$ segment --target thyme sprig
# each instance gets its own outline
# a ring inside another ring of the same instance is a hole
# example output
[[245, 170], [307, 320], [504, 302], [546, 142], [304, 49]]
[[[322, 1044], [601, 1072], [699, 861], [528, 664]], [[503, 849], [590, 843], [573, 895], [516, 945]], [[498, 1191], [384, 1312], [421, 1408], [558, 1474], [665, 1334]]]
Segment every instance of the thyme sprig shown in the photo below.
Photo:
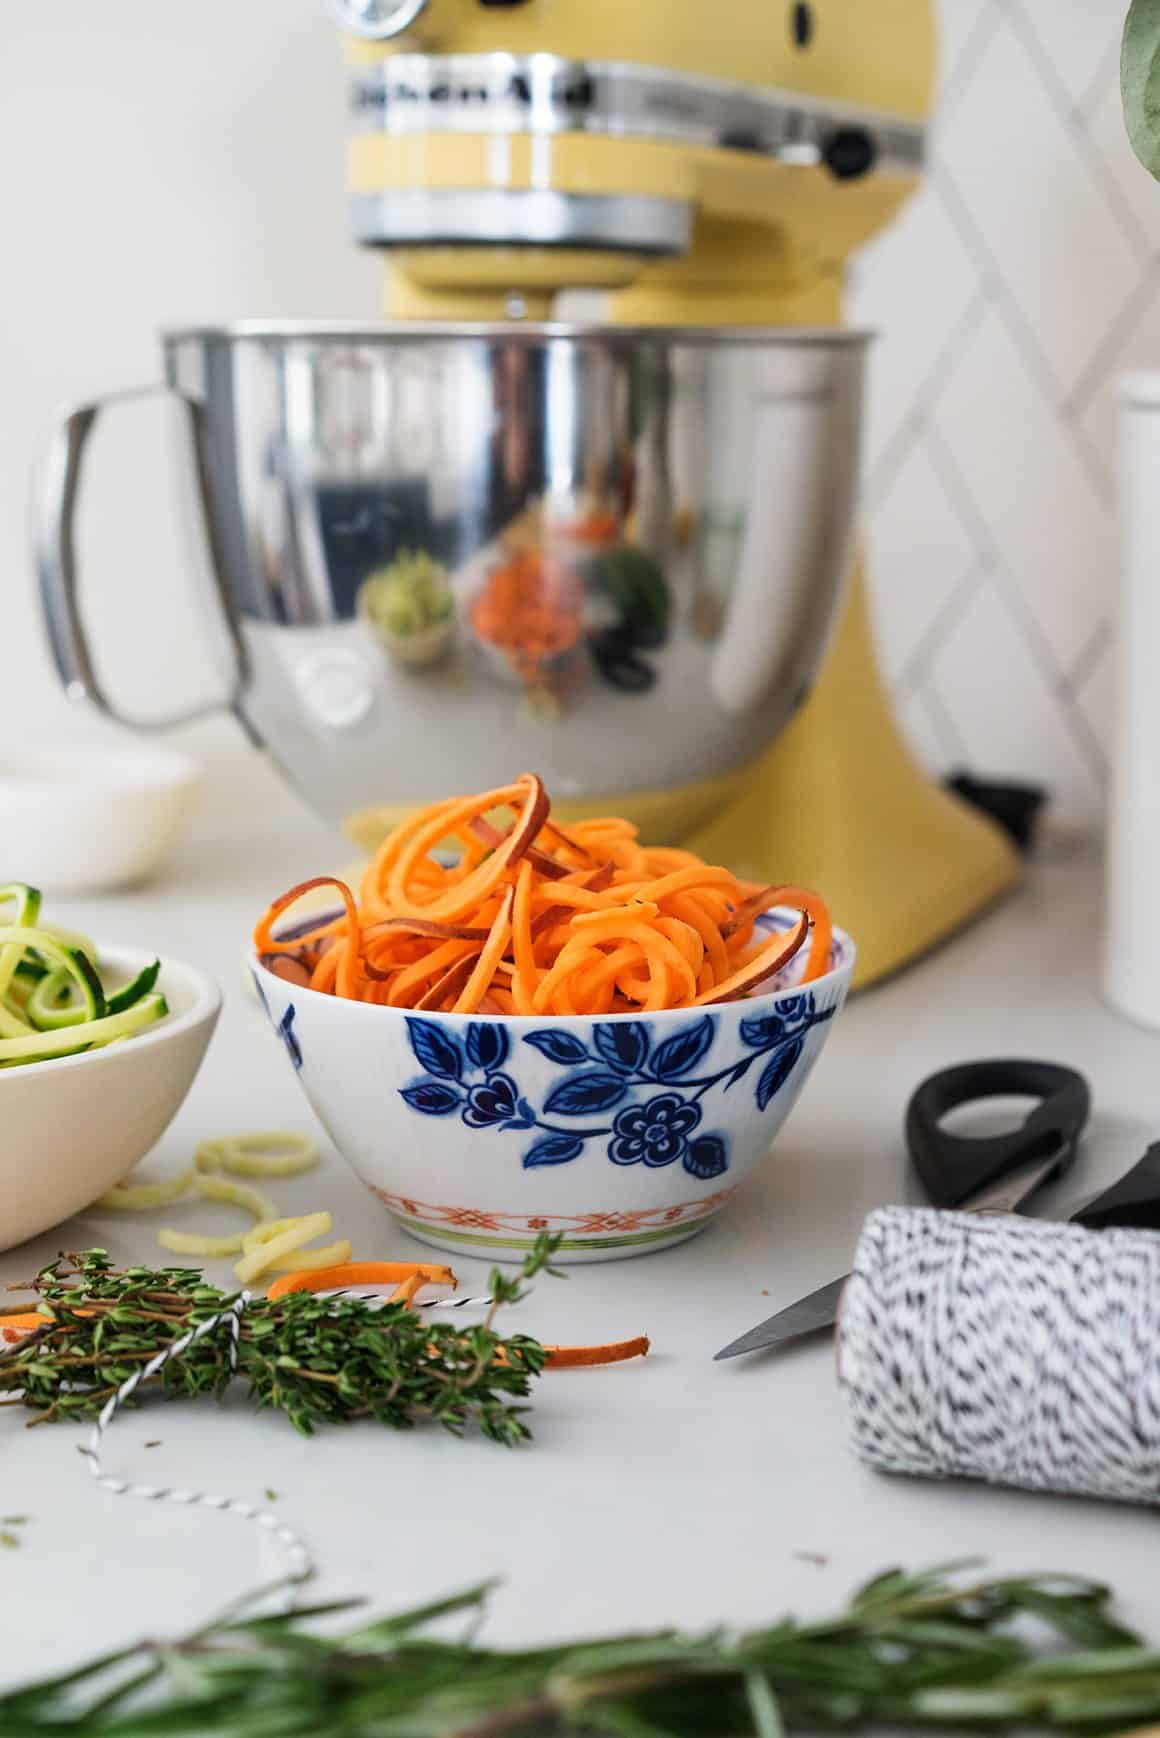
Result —
[[[460, 1435], [471, 1424], [497, 1442], [512, 1445], [530, 1437], [521, 1404], [547, 1361], [543, 1346], [529, 1336], [500, 1337], [494, 1326], [497, 1311], [524, 1297], [523, 1283], [550, 1267], [557, 1240], [541, 1237], [517, 1274], [491, 1273], [491, 1304], [483, 1321], [467, 1325], [425, 1319], [402, 1303], [378, 1305], [359, 1298], [293, 1292], [274, 1301], [255, 1297], [240, 1320], [236, 1373], [258, 1406], [281, 1409], [300, 1432], [309, 1435], [319, 1425], [368, 1417], [393, 1428], [408, 1428], [427, 1418]], [[227, 1309], [232, 1300], [193, 1269], [114, 1268], [103, 1250], [60, 1256], [28, 1285], [50, 1319], [0, 1355], [0, 1391], [37, 1413], [34, 1422], [93, 1417], [128, 1377], [188, 1331]], [[168, 1398], [220, 1397], [233, 1382], [229, 1334], [224, 1327], [190, 1346], [137, 1391], [161, 1390]]]
[[[964, 1581], [962, 1564], [915, 1574], [892, 1571], [873, 1580], [833, 1619], [804, 1625], [791, 1618], [746, 1634], [657, 1632], [518, 1650], [492, 1650], [474, 1640], [490, 1588], [483, 1586], [437, 1603], [362, 1623], [339, 1634], [318, 1622], [350, 1607], [329, 1605], [284, 1616], [243, 1616], [235, 1609], [215, 1624], [177, 1642], [145, 1642], [0, 1697], [0, 1731], [13, 1738], [66, 1730], [77, 1738], [139, 1738], [208, 1733], [231, 1738], [513, 1738], [516, 1734], [591, 1733], [616, 1738], [779, 1738], [786, 1730], [855, 1729], [886, 1725], [1106, 1731], [1160, 1717], [1160, 1653], [1146, 1649], [1110, 1615], [1107, 1589], [1070, 1576]], [[445, 1639], [433, 1625], [458, 1613], [471, 1620], [465, 1640]]]

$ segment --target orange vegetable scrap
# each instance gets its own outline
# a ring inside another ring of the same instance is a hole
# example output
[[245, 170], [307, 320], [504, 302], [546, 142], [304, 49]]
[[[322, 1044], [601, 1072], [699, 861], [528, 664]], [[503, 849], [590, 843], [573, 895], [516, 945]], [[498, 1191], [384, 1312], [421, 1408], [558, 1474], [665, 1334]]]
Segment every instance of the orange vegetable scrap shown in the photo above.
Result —
[[[435, 804], [410, 817], [385, 840], [366, 872], [357, 901], [344, 883], [333, 881], [344, 908], [338, 917], [283, 936], [277, 921], [306, 891], [332, 883], [323, 877], [292, 888], [273, 903], [255, 928], [254, 943], [268, 966], [318, 991], [386, 1006], [488, 1016], [599, 1016], [643, 1013], [736, 1001], [762, 988], [805, 947], [804, 984], [829, 971], [833, 930], [823, 899], [801, 887], [750, 884], [686, 851], [643, 847], [632, 824], [616, 818], [579, 821], [566, 831], [552, 821], [549, 798], [539, 777], [526, 773], [508, 786]], [[800, 913], [791, 931], [760, 925], [763, 915], [781, 909]]]
[[629, 1340], [602, 1345], [546, 1346], [548, 1369], [591, 1367], [626, 1361], [649, 1355], [650, 1342], [647, 1336], [639, 1336]]
[[583, 584], [574, 572], [535, 549], [519, 553], [491, 572], [470, 611], [472, 625], [481, 639], [500, 650], [515, 673], [525, 682], [534, 682], [545, 667], [574, 649], [580, 639], [583, 625]]
[[[396, 1285], [387, 1302], [402, 1302], [410, 1306], [424, 1286], [434, 1283], [456, 1285], [451, 1269], [424, 1264], [372, 1261], [346, 1263], [322, 1270], [309, 1270], [285, 1275], [273, 1282], [266, 1294], [271, 1301], [293, 1291], [306, 1290], [314, 1292], [341, 1290], [368, 1285]], [[545, 1345], [546, 1369], [593, 1367], [622, 1362], [649, 1355], [650, 1341], [645, 1335], [628, 1340], [596, 1345]], [[496, 1355], [499, 1362], [505, 1361], [502, 1350]]]
[[415, 1281], [419, 1284], [435, 1284], [456, 1287], [456, 1277], [449, 1267], [427, 1263], [375, 1261], [359, 1262], [352, 1261], [326, 1268], [293, 1272], [280, 1276], [268, 1287], [267, 1298], [272, 1301], [294, 1291], [306, 1290], [315, 1292], [355, 1287], [392, 1284], [401, 1287]]

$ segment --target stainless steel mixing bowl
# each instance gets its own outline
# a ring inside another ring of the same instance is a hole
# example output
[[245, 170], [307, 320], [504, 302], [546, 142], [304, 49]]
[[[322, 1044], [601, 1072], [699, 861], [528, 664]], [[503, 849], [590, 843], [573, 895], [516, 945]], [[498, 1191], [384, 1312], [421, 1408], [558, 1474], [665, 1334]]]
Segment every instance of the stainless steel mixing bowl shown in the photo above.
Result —
[[[235, 666], [229, 703], [312, 805], [330, 819], [501, 782], [533, 765], [559, 798], [607, 797], [668, 788], [733, 772], [770, 742], [811, 689], [842, 596], [856, 502], [866, 335], [843, 330], [689, 330], [513, 325], [346, 327], [252, 323], [168, 333], [163, 340], [166, 386], [188, 406], [197, 480]], [[119, 715], [96, 677], [80, 614], [73, 528], [83, 451], [101, 404], [85, 405], [64, 422], [50, 465], [38, 550], [43, 602], [56, 662], [68, 692]]]

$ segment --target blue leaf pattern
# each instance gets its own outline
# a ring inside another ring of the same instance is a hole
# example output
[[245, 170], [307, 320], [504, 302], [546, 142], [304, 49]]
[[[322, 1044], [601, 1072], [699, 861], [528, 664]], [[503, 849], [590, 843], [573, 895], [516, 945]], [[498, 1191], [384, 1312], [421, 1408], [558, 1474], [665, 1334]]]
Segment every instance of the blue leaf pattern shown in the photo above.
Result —
[[499, 1023], [471, 1022], [467, 1028], [466, 1049], [468, 1058], [475, 1068], [490, 1072], [501, 1069], [509, 1055], [509, 1039], [506, 1029]]
[[598, 1022], [594, 1030], [594, 1044], [601, 1058], [618, 1071], [636, 1073], [643, 1069], [648, 1059], [650, 1048], [649, 1027], [638, 1021]]
[[785, 1086], [801, 1055], [803, 1047], [803, 1039], [797, 1036], [775, 1052], [760, 1077], [756, 1092], [756, 1100], [759, 1110], [764, 1112], [776, 1094]]
[[415, 1110], [427, 1116], [446, 1116], [451, 1114], [463, 1103], [460, 1094], [453, 1088], [438, 1081], [429, 1080], [416, 1083], [401, 1090], [401, 1096]]
[[301, 1071], [303, 1064], [303, 1053], [294, 1029], [296, 1010], [294, 1005], [289, 1005], [277, 1027], [278, 1035], [284, 1044], [296, 1071]]
[[599, 1069], [590, 1069], [571, 1076], [552, 1089], [545, 1100], [544, 1109], [547, 1115], [583, 1116], [608, 1110], [621, 1102], [628, 1091], [628, 1083], [623, 1076]]
[[663, 1042], [654, 1054], [651, 1071], [659, 1081], [674, 1081], [692, 1072], [705, 1056], [712, 1044], [716, 1027], [714, 1016], [706, 1015]]
[[775, 1015], [743, 1019], [740, 1026], [740, 1035], [745, 1044], [756, 1049], [763, 1049], [776, 1042], [781, 1037], [780, 1023]]
[[691, 1143], [683, 1159], [683, 1166], [686, 1172], [701, 1181], [711, 1180], [723, 1174], [728, 1166], [726, 1138], [718, 1134], [702, 1135]]
[[[739, 1036], [746, 1049], [706, 1076], [696, 1073], [710, 1053], [720, 1025], [716, 1014], [701, 1014], [653, 1048], [654, 1022], [633, 1019], [597, 1021], [591, 1030], [594, 1053], [572, 1032], [549, 1027], [524, 1034], [522, 1041], [569, 1074], [549, 1089], [539, 1110], [505, 1066], [513, 1067], [510, 1032], [502, 1022], [469, 1021], [460, 1040], [455, 1031], [435, 1020], [407, 1016], [408, 1040], [426, 1075], [400, 1094], [417, 1113], [437, 1117], [458, 1114], [464, 1125], [475, 1130], [537, 1131], [520, 1162], [526, 1170], [573, 1163], [594, 1140], [604, 1142], [607, 1157], [614, 1165], [659, 1168], [680, 1163], [689, 1177], [708, 1182], [729, 1170], [729, 1138], [722, 1132], [701, 1133], [704, 1095], [713, 1090], [728, 1091], [761, 1065], [754, 1101], [763, 1113], [788, 1083], [803, 1055], [807, 1030], [832, 1018], [836, 1007], [818, 1009], [812, 990], [783, 998], [771, 1012], [742, 1019]], [[615, 1110], [611, 1125], [556, 1128], [544, 1117], [595, 1119]], [[298, 1067], [302, 1063], [289, 1008], [278, 1031]]]
[[559, 1134], [549, 1134], [534, 1142], [522, 1158], [523, 1169], [532, 1169], [568, 1163], [580, 1156], [585, 1142], [578, 1136]]
[[409, 1015], [406, 1022], [411, 1045], [418, 1060], [429, 1074], [458, 1081], [462, 1079], [464, 1070], [464, 1058], [457, 1040], [451, 1032], [433, 1022]]
[[523, 1042], [538, 1050], [554, 1063], [563, 1066], [575, 1066], [591, 1059], [585, 1045], [569, 1033], [555, 1030], [542, 1030], [526, 1035]]

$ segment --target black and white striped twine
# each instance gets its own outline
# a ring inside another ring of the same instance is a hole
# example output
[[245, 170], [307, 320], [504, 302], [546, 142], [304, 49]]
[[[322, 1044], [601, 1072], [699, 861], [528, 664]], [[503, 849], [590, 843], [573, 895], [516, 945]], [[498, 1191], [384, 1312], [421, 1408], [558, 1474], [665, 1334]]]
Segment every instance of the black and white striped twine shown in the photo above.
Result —
[[969, 1478], [1006, 1486], [1148, 1504], [1160, 1502], [1160, 1236], [1144, 1231], [1092, 1230], [1023, 1219], [892, 1208], [873, 1212], [865, 1224], [841, 1313], [839, 1364], [855, 1451], [877, 1470], [936, 1478]]

